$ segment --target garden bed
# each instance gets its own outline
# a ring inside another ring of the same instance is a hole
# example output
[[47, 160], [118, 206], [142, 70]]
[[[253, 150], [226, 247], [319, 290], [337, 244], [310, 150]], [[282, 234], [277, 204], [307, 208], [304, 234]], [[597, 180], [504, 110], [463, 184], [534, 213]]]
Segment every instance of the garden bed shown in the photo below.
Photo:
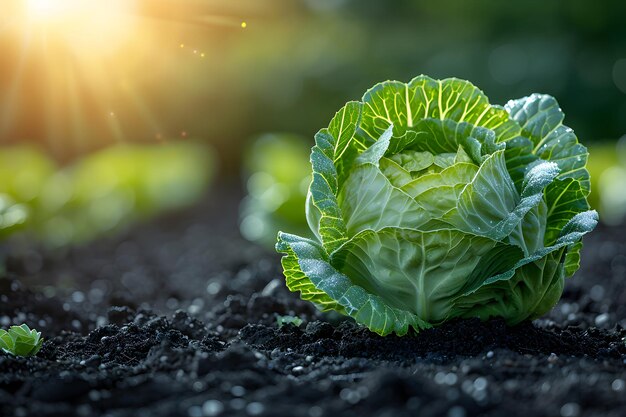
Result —
[[[7, 416], [252, 416], [474, 416], [626, 416], [626, 227], [600, 227], [586, 239], [581, 270], [567, 283], [563, 299], [551, 313], [535, 322], [507, 328], [502, 321], [456, 321], [415, 336], [381, 338], [341, 317], [321, 314], [284, 287], [278, 255], [246, 242], [237, 234], [237, 194], [216, 191], [204, 205], [133, 228], [115, 238], [104, 238], [83, 247], [60, 252], [43, 250], [32, 244], [15, 242], [3, 248], [7, 277], [0, 280], [0, 327], [25, 322], [43, 333], [46, 342], [36, 358], [16, 358], [0, 353], [0, 415]], [[301, 326], [277, 326], [277, 315], [296, 315], [305, 320]]]

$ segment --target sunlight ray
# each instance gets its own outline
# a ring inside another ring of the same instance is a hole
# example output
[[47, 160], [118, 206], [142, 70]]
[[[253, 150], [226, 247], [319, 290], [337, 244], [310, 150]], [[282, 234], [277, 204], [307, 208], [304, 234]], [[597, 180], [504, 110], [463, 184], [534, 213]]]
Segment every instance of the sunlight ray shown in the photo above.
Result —
[[[12, 0], [0, 19], [0, 44], [8, 46], [13, 62], [0, 62], [0, 73], [7, 74], [0, 85], [3, 90], [0, 99], [0, 133], [10, 140], [40, 140], [63, 155], [64, 147], [82, 151], [103, 142], [122, 141], [135, 137], [152, 138], [174, 133], [165, 131], [143, 77], [152, 75], [145, 65], [152, 60], [156, 66], [179, 53], [180, 40], [197, 38], [199, 31], [211, 26], [235, 28], [245, 27], [240, 18], [229, 12], [233, 8], [216, 1], [178, 0]], [[193, 48], [198, 57], [206, 57], [201, 44]], [[172, 70], [165, 64], [161, 70], [169, 76]], [[186, 56], [186, 63], [191, 64], [193, 57]]]

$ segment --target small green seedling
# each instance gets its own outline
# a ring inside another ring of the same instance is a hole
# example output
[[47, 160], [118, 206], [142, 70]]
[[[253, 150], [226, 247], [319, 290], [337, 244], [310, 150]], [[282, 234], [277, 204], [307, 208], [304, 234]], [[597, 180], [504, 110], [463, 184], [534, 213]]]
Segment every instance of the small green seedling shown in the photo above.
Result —
[[284, 316], [278, 315], [277, 318], [278, 327], [280, 328], [284, 326], [284, 325], [291, 324], [297, 327], [301, 325], [303, 321], [300, 317], [296, 316]]
[[13, 326], [7, 331], [0, 328], [0, 349], [5, 352], [17, 356], [33, 356], [37, 354], [41, 348], [43, 340], [41, 337], [41, 332], [38, 332], [34, 329], [31, 330], [25, 323], [20, 326]]

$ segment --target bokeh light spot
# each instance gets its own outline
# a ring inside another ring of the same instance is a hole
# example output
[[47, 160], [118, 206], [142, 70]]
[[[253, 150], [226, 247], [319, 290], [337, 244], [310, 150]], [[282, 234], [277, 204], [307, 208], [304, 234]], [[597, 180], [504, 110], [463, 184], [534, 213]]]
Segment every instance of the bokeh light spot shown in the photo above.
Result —
[[612, 74], [613, 80], [616, 86], [621, 92], [626, 93], [626, 59], [618, 59], [613, 66]]

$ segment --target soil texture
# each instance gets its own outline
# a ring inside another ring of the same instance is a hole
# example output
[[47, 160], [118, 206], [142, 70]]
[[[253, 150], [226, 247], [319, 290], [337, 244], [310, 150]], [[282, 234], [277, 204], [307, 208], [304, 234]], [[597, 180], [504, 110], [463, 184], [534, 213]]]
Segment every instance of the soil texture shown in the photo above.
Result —
[[[32, 242], [15, 240], [4, 244], [0, 252], [5, 268], [0, 279], [0, 328], [24, 322], [43, 332], [46, 341], [37, 357], [19, 359], [0, 352], [0, 416], [100, 416], [115, 417], [292, 416], [296, 417], [355, 416], [563, 416], [626, 416], [626, 227], [600, 227], [586, 239], [581, 270], [567, 282], [563, 298], [551, 313], [538, 320], [509, 328], [501, 321], [458, 320], [414, 336], [382, 338], [335, 314], [322, 314], [284, 287], [278, 255], [243, 240], [237, 233], [237, 195], [217, 190], [205, 204], [131, 228], [121, 235], [101, 239], [81, 247], [59, 251], [44, 250]], [[278, 325], [277, 316], [300, 316], [302, 325]]]

